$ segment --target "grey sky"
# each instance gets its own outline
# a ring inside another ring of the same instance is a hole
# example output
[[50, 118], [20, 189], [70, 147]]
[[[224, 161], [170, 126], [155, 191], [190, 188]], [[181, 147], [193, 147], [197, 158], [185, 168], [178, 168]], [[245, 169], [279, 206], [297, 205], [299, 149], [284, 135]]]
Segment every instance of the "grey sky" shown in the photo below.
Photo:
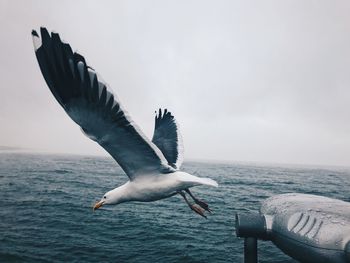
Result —
[[88, 63], [99, 72], [118, 96], [135, 121], [151, 137], [154, 124], [154, 111], [159, 107], [166, 107], [172, 111], [180, 123], [185, 145], [185, 158], [283, 163], [338, 165], [350, 165], [350, 1], [299, 0], [281, 1], [184, 1], [28, 1], [0, 0], [0, 69], [1, 75], [0, 118], [1, 128], [0, 145], [17, 146], [54, 152], [97, 154], [104, 154], [103, 149], [82, 135], [76, 124], [72, 122], [50, 93], [41, 74], [35, 58], [30, 35], [31, 28], [37, 29], [42, 25], [56, 32], [87, 58]]

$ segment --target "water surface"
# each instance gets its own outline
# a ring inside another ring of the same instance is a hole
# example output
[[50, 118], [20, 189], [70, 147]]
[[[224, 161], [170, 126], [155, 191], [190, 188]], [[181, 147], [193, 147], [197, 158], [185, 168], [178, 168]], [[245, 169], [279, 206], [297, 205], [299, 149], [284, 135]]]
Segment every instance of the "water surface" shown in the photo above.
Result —
[[[111, 158], [77, 156], [0, 153], [0, 262], [215, 262], [243, 262], [243, 241], [234, 235], [234, 216], [236, 212], [258, 211], [261, 201], [275, 194], [294, 192], [317, 194], [349, 201], [350, 171], [346, 169], [319, 168], [274, 167], [253, 165], [188, 162], [183, 165], [184, 171], [205, 177], [211, 177], [219, 182], [220, 188], [196, 187], [192, 192], [208, 202], [213, 211], [212, 215], [206, 220], [193, 213], [179, 196], [151, 203], [143, 203], [135, 202], [106, 207], [93, 213], [91, 209], [93, 203], [109, 190], [125, 182], [127, 178]], [[260, 262], [295, 262], [276, 248], [269, 242], [259, 242], [259, 252]]]

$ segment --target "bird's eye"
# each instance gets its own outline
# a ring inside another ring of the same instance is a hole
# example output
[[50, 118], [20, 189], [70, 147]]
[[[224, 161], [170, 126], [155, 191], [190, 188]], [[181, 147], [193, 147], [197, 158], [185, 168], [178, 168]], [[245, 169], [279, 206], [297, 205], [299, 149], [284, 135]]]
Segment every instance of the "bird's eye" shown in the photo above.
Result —
[[105, 199], [106, 199], [106, 196], [102, 197]]

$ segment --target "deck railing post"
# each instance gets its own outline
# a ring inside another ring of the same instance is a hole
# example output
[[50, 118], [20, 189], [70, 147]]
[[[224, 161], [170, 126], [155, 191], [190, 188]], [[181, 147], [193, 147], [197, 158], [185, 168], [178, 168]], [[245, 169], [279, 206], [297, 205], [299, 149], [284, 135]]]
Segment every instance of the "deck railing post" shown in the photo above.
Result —
[[244, 263], [258, 263], [258, 242], [257, 238], [253, 237], [246, 237], [244, 240]]
[[256, 263], [258, 262], [257, 245], [257, 238], [251, 237], [246, 237], [244, 240], [244, 263]]
[[257, 213], [248, 213], [241, 215], [236, 214], [236, 235], [239, 237], [244, 238], [244, 263], [258, 263], [258, 254], [257, 239], [267, 239], [266, 224], [265, 218], [261, 215]]

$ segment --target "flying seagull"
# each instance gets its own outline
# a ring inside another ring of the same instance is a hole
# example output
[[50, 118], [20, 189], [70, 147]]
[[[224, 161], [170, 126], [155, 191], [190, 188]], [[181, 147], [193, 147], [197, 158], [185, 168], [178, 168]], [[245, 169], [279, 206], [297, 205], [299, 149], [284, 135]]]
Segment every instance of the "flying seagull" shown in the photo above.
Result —
[[[53, 32], [49, 34], [46, 28], [40, 28], [41, 38], [35, 30], [31, 31], [36, 55], [42, 74], [50, 90], [58, 102], [71, 118], [75, 122], [80, 126], [83, 133], [92, 140], [96, 142], [107, 151], [126, 173], [129, 179], [126, 183], [104, 194], [101, 200], [96, 203], [92, 209], [96, 210], [104, 205], [111, 205], [131, 201], [140, 201], [145, 202], [154, 201], [180, 194], [191, 209], [200, 215], [206, 218], [205, 211], [211, 212], [207, 203], [193, 196], [189, 189], [199, 185], [218, 186], [217, 182], [209, 178], [201, 178], [179, 170], [183, 160], [183, 150], [182, 139], [174, 116], [168, 111], [159, 109], [155, 117], [155, 128], [152, 142], [147, 138], [122, 107], [120, 102], [107, 85], [101, 79], [93, 68], [87, 65], [84, 57], [71, 49], [70, 45], [61, 40], [59, 34]], [[193, 202], [188, 201], [187, 194], [192, 198]]]

